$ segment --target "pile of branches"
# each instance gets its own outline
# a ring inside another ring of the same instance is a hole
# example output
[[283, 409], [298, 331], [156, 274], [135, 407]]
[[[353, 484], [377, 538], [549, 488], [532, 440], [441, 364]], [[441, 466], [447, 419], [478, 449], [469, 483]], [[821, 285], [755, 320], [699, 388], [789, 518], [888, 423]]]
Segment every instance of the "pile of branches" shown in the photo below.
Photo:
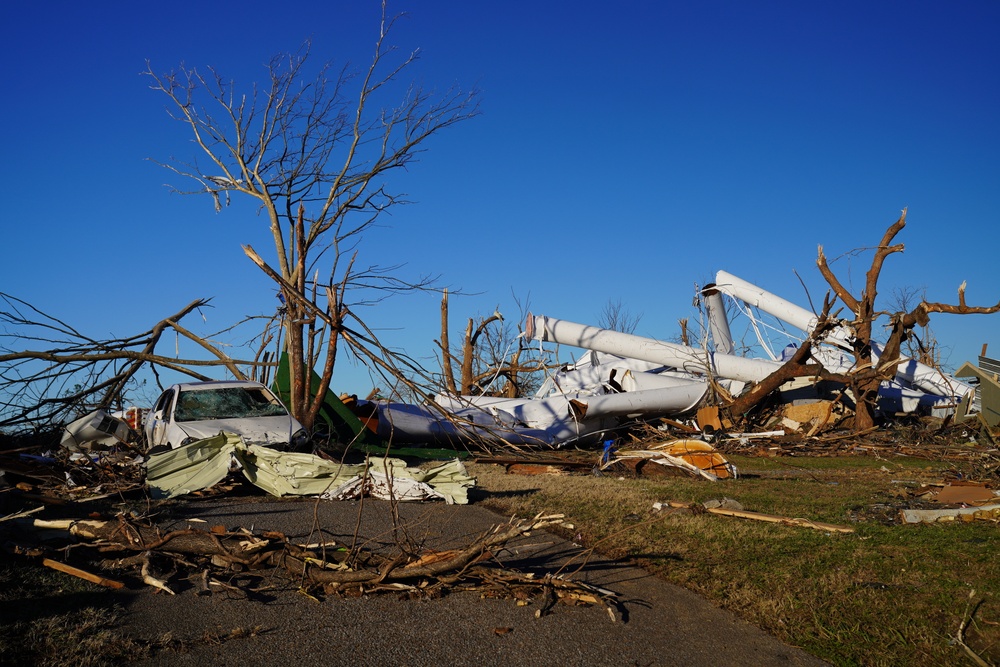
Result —
[[[0, 474], [4, 474], [6, 483], [13, 484], [18, 499], [35, 501], [50, 505], [61, 505], [68, 501], [85, 499], [92, 500], [141, 492], [145, 485], [145, 469], [138, 451], [125, 447], [111, 450], [81, 454], [58, 448], [51, 452], [21, 456], [24, 452], [16, 451], [0, 451]], [[28, 447], [28, 451], [38, 451], [33, 447]], [[5, 501], [0, 506], [11, 504]]]
[[[386, 593], [412, 598], [438, 598], [453, 592], [474, 590], [486, 598], [516, 599], [521, 604], [540, 599], [536, 617], [548, 614], [557, 603], [603, 607], [614, 622], [624, 615], [616, 593], [555, 573], [536, 575], [505, 568], [498, 556], [510, 540], [540, 529], [563, 524], [563, 515], [538, 515], [531, 519], [515, 519], [493, 527], [462, 548], [443, 551], [399, 549], [392, 554], [361, 548], [346, 549], [329, 542], [305, 545], [297, 544], [279, 532], [252, 533], [245, 530], [228, 531], [221, 527], [205, 530], [189, 528], [163, 533], [152, 524], [121, 514], [114, 520], [43, 520], [18, 517], [17, 525], [37, 530], [62, 530], [80, 542], [71, 549], [62, 549], [62, 553], [79, 553], [81, 548], [90, 547], [120, 568], [136, 570], [144, 583], [173, 596], [184, 579], [197, 581], [198, 594], [207, 595], [219, 589], [253, 598], [254, 591], [232, 586], [238, 573], [282, 573], [298, 587], [299, 592], [315, 598], [322, 596], [347, 597]], [[46, 558], [47, 565], [116, 589], [125, 584]], [[13, 549], [22, 556], [45, 556], [50, 549], [23, 543]]]

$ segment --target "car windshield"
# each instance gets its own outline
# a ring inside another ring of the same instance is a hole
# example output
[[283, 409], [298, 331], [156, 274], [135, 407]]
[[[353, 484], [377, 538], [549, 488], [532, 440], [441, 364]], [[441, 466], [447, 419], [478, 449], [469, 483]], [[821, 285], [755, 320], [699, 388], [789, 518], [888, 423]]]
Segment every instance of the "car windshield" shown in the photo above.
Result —
[[203, 420], [236, 419], [287, 415], [286, 409], [268, 392], [261, 388], [249, 387], [227, 387], [214, 389], [191, 391], [182, 391], [179, 396], [174, 416], [177, 422], [186, 422]]

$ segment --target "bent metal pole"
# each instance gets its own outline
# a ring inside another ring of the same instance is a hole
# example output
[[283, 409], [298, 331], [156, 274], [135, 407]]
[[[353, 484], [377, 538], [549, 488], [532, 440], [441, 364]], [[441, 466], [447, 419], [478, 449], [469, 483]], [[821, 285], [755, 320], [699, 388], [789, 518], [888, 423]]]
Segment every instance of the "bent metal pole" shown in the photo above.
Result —
[[719, 290], [715, 289], [715, 284], [709, 283], [702, 291], [702, 296], [708, 315], [711, 337], [717, 352], [731, 355], [734, 350], [731, 333], [722, 298]]
[[666, 365], [699, 375], [712, 375], [723, 378], [751, 382], [762, 380], [780, 367], [780, 363], [766, 360], [750, 359], [728, 354], [713, 354], [705, 350], [557, 319], [544, 316], [534, 316], [529, 313], [525, 325], [525, 333], [528, 338], [544, 342], [552, 342]]
[[[760, 310], [807, 333], [811, 333], [818, 320], [817, 316], [809, 311], [725, 271], [718, 271], [713, 288]], [[916, 360], [903, 357], [896, 375], [898, 379], [914, 386], [925, 392], [946, 397], [952, 396], [961, 397], [972, 391], [973, 387]], [[842, 324], [828, 333], [827, 342], [848, 351], [853, 349], [850, 342], [854, 335], [850, 327]], [[881, 356], [881, 347], [873, 344], [873, 362]]]

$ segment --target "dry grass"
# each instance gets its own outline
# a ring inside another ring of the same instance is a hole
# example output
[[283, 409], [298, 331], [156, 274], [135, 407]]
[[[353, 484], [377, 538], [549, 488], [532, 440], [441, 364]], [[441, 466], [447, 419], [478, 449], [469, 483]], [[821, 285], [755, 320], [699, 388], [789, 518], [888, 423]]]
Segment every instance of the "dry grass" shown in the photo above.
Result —
[[14, 565], [0, 569], [0, 664], [13, 665], [101, 667], [120, 664], [140, 659], [149, 653], [150, 646], [132, 639], [120, 628], [121, 610], [108, 604], [104, 589], [40, 568]]
[[19, 561], [0, 568], [0, 665], [31, 665], [37, 667], [110, 667], [123, 664], [130, 664], [163, 652], [182, 653], [192, 649], [194, 644], [217, 645], [230, 640], [258, 636], [265, 631], [259, 627], [208, 631], [197, 641], [179, 641], [168, 633], [153, 641], [137, 640], [124, 623], [125, 613], [110, 601], [111, 597], [105, 588]]
[[[672, 582], [694, 590], [780, 638], [838, 665], [962, 664], [969, 659], [953, 639], [968, 611], [969, 593], [984, 601], [965, 639], [985, 660], [1000, 660], [1000, 559], [995, 558], [999, 527], [994, 523], [923, 525], [891, 525], [907, 482], [941, 479], [949, 466], [911, 459], [879, 460], [870, 458], [770, 459], [735, 457], [738, 465], [748, 476], [715, 484], [686, 478], [637, 479], [620, 476], [565, 475], [509, 476], [500, 466], [476, 465], [470, 467], [492, 508], [505, 514], [530, 515], [540, 511], [565, 513], [576, 526], [574, 539], [614, 557], [628, 557]], [[838, 534], [690, 512], [654, 512], [654, 501], [701, 501], [722, 497], [734, 498], [751, 510], [855, 526], [855, 534]]]

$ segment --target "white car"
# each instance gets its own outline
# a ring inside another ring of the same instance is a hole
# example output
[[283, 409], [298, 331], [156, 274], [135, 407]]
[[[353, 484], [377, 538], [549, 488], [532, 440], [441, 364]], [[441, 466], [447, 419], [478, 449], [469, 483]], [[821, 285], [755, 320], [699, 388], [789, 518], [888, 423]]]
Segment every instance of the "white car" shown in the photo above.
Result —
[[158, 399], [146, 417], [143, 425], [148, 448], [178, 448], [193, 441], [216, 436], [222, 431], [240, 435], [246, 443], [295, 450], [301, 449], [308, 440], [307, 432], [270, 390], [262, 384], [246, 381], [214, 381], [176, 384], [168, 388]]

